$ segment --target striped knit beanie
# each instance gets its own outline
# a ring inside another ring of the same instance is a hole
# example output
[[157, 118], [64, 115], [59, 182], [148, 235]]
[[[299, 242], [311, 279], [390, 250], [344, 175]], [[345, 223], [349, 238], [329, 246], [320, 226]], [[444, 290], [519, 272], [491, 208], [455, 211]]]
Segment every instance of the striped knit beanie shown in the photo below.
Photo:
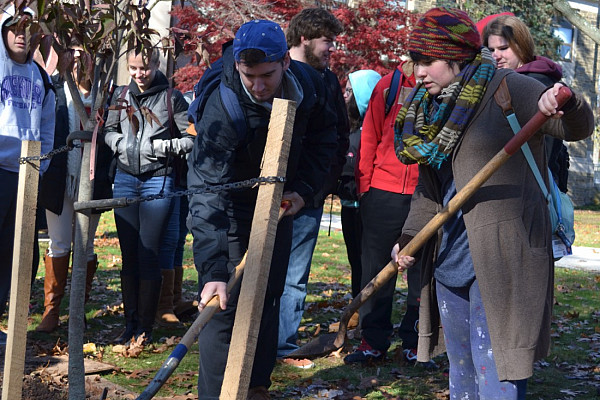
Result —
[[473, 22], [466, 13], [460, 10], [442, 7], [431, 9], [424, 14], [417, 23], [412, 32], [409, 40], [408, 51], [427, 57], [452, 61], [473, 59], [480, 50], [481, 46], [481, 37]]

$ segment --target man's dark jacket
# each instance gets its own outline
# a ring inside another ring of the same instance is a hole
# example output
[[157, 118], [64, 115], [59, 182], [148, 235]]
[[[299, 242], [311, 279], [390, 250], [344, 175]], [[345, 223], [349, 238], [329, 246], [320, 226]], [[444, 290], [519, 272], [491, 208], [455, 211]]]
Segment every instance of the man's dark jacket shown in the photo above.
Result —
[[[216, 185], [260, 176], [260, 166], [266, 142], [270, 113], [264, 106], [252, 102], [242, 86], [239, 74], [235, 69], [232, 47], [225, 47], [223, 56], [224, 66], [222, 81], [236, 93], [246, 118], [247, 129], [243, 137], [237, 132], [222, 103], [219, 90], [215, 90], [209, 97], [200, 121], [196, 126], [197, 136], [189, 158], [188, 187], [192, 189], [207, 185]], [[309, 199], [320, 190], [337, 148], [335, 123], [337, 118], [328, 101], [327, 92], [322, 79], [315, 70], [292, 60], [290, 68], [303, 90], [303, 99], [297, 106], [284, 190], [296, 192], [305, 199]], [[256, 200], [257, 190], [245, 190], [233, 193], [210, 193], [193, 195], [190, 200], [190, 218], [188, 225], [194, 236], [194, 260], [203, 282], [216, 281], [227, 281], [229, 273], [234, 267], [229, 261], [228, 248], [228, 234], [239, 236], [249, 235], [249, 222], [251, 221]]]
[[321, 190], [307, 202], [307, 207], [314, 208], [318, 208], [323, 207], [325, 198], [330, 194], [336, 194], [344, 165], [346, 161], [346, 156], [349, 145], [349, 141], [350, 129], [346, 106], [340, 83], [337, 77], [329, 68], [319, 71], [323, 79], [328, 92], [329, 105], [334, 109], [337, 119], [336, 127], [337, 137], [337, 146], [336, 155], [332, 160], [329, 170]]

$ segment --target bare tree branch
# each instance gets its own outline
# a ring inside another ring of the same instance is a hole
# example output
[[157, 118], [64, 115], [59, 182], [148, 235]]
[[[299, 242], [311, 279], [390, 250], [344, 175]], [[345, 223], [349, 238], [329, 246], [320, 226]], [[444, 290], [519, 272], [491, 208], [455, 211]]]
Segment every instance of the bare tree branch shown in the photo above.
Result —
[[566, 0], [555, 0], [553, 3], [554, 8], [558, 11], [574, 26], [582, 32], [593, 40], [596, 44], [600, 44], [600, 31], [586, 20], [575, 10], [571, 7]]

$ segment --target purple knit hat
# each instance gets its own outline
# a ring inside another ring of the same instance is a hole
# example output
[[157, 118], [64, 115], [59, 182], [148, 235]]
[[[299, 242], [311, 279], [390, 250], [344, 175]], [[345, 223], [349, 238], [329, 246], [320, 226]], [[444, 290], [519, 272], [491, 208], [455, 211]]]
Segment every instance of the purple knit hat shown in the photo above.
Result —
[[480, 35], [474, 23], [464, 11], [442, 7], [440, 8], [432, 8], [423, 15], [414, 27], [409, 40], [408, 51], [430, 58], [448, 60], [466, 60], [473, 59], [480, 50], [482, 44]]

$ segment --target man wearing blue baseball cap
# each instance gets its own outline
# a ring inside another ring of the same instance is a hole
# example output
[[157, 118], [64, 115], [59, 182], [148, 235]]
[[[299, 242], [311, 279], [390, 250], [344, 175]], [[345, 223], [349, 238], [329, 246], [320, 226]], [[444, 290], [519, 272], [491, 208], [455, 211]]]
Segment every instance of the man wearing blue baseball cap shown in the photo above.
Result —
[[[297, 106], [287, 170], [283, 199], [292, 203], [278, 227], [250, 384], [248, 399], [268, 399], [271, 374], [276, 358], [279, 312], [279, 300], [284, 287], [291, 243], [293, 215], [320, 189], [336, 150], [336, 114], [329, 105], [327, 91], [317, 71], [290, 59], [284, 33], [278, 25], [271, 21], [257, 20], [244, 24], [237, 32], [233, 41], [225, 45], [223, 49], [221, 83], [234, 92], [240, 109], [245, 118], [246, 129], [237, 129], [224, 104], [222, 90], [216, 90], [209, 96], [196, 126], [197, 136], [189, 161], [188, 185], [190, 189], [244, 180], [260, 176], [260, 165], [265, 146], [273, 99], [277, 97], [296, 101]], [[226, 283], [235, 265], [239, 263], [247, 248], [257, 192], [253, 190], [196, 194], [191, 197], [189, 225], [194, 237], [194, 261], [199, 272], [200, 310], [215, 293], [219, 296], [222, 312], [216, 314], [199, 335], [199, 374], [198, 385], [199, 399], [219, 399], [239, 293], [238, 289], [227, 295]]]

